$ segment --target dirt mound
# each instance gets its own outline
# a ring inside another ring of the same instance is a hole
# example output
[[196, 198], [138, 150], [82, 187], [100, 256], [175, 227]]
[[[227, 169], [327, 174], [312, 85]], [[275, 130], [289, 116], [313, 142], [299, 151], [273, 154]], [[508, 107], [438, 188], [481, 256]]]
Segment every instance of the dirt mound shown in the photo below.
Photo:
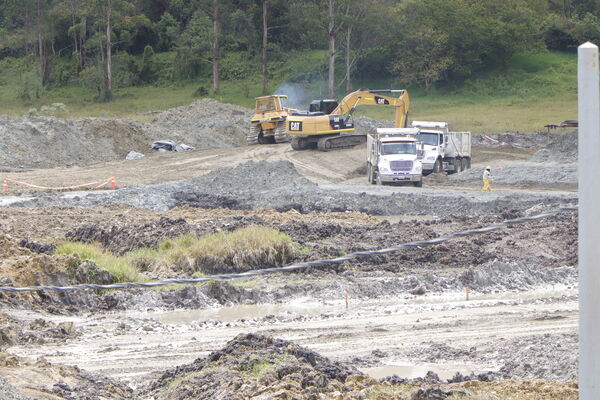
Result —
[[493, 148], [508, 146], [515, 148], [526, 149], [535, 149], [543, 147], [547, 144], [549, 139], [554, 140], [562, 135], [558, 133], [538, 133], [540, 132], [530, 133], [507, 132], [503, 133], [487, 134], [472, 135], [472, 142], [473, 146], [477, 146]]
[[148, 153], [148, 145], [152, 140], [152, 136], [141, 123], [131, 120], [89, 118], [74, 120], [69, 120], [47, 117], [18, 117], [0, 116], [0, 167], [5, 168], [44, 168], [60, 166], [85, 165], [124, 158], [129, 151], [134, 149]]
[[[51, 364], [41, 357], [34, 361], [0, 352], [0, 398], [10, 400], [22, 400], [30, 398], [39, 399], [59, 399], [82, 400], [100, 399], [111, 400], [128, 400], [134, 398], [132, 390], [123, 383], [101, 375], [86, 373], [76, 367]], [[7, 380], [14, 388], [2, 386]], [[15, 388], [29, 397], [22, 396]], [[3, 394], [8, 392], [8, 396], [4, 398]]]
[[152, 119], [151, 123], [171, 129], [182, 130], [189, 135], [197, 136], [194, 145], [204, 148], [213, 148], [239, 146], [246, 144], [246, 137], [249, 126], [249, 122], [253, 114], [252, 110], [234, 105], [221, 103], [213, 99], [203, 99], [188, 105], [167, 110]]
[[376, 128], [389, 128], [394, 126], [394, 122], [386, 120], [376, 120], [365, 116], [361, 116], [355, 119], [355, 133], [364, 134], [371, 134], [376, 133]]
[[72, 322], [65, 322], [57, 324], [40, 318], [30, 322], [19, 321], [4, 314], [0, 314], [0, 348], [4, 348], [16, 345], [33, 344], [41, 344], [53, 342], [62, 342], [67, 339], [79, 336], [80, 332], [75, 329]]
[[115, 160], [123, 160], [130, 151], [148, 154], [155, 152], [148, 147], [155, 140], [169, 140], [179, 143], [185, 143], [196, 148], [216, 148], [243, 145], [245, 141], [246, 130], [251, 114], [249, 109], [221, 103], [211, 99], [204, 99], [190, 105], [165, 111], [148, 123], [127, 119], [88, 118], [69, 120], [50, 117], [20, 117], [0, 116], [0, 167], [9, 170], [29, 168], [47, 168], [61, 166], [86, 165]]
[[330, 398], [341, 397], [343, 393], [348, 396], [370, 384], [376, 384], [376, 381], [366, 377], [357, 370], [332, 361], [314, 352], [290, 342], [256, 334], [241, 334], [226, 344], [224, 348], [210, 354], [206, 359], [198, 359], [191, 364], [165, 372], [162, 377], [152, 384], [144, 395], [158, 400], [162, 399], [179, 400], [194, 398], [238, 398], [269, 399], [279, 398], [316, 399], [321, 394], [326, 394]]
[[30, 400], [30, 398], [26, 397], [21, 393], [15, 387], [11, 385], [4, 379], [0, 378], [0, 398], [7, 400]]
[[24, 286], [53, 284], [62, 277], [65, 278], [64, 271], [71, 265], [77, 262], [76, 258], [69, 256], [51, 256], [47, 254], [38, 254], [24, 247], [19, 246], [17, 241], [7, 235], [0, 234], [0, 276], [6, 285]]
[[[448, 382], [460, 382], [472, 380], [495, 381], [506, 379], [521, 379], [525, 380], [544, 379], [555, 381], [567, 381], [577, 379], [578, 357], [577, 351], [572, 351], [578, 347], [578, 338], [577, 334], [552, 333], [547, 333], [540, 335], [531, 335], [520, 337], [494, 338], [488, 342], [467, 348], [460, 348], [444, 342], [437, 342], [409, 353], [410, 357], [428, 363], [442, 363], [450, 360], [470, 363], [491, 364], [498, 364], [500, 368], [481, 374], [474, 374], [466, 376], [458, 374]], [[531, 316], [536, 319], [557, 319], [565, 317], [558, 311], [556, 315]]]
[[562, 163], [577, 163], [578, 159], [578, 130], [574, 130], [574, 131], [557, 136], [553, 141], [542, 148], [531, 157], [531, 161], [540, 163], [545, 162], [564, 164]]

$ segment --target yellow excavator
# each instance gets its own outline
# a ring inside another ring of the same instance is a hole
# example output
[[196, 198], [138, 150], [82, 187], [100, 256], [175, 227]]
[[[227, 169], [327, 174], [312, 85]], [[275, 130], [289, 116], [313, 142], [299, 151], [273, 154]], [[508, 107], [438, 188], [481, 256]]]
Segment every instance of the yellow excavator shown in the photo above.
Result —
[[[352, 116], [357, 106], [364, 105], [390, 106], [395, 107], [395, 127], [400, 128], [406, 127], [410, 100], [406, 90], [375, 90], [361, 89], [345, 96], [339, 104], [334, 100], [316, 100], [311, 103], [308, 112], [293, 112], [287, 118], [286, 130], [291, 139], [291, 145], [294, 150], [302, 150], [317, 146], [318, 150], [325, 151], [351, 147], [366, 142], [366, 136], [353, 133], [355, 128]], [[397, 98], [385, 94], [398, 94]]]
[[273, 95], [269, 96], [264, 96], [255, 98], [255, 113], [251, 121], [250, 131], [247, 135], [247, 145], [289, 142], [290, 139], [286, 131], [285, 124], [286, 118], [294, 111], [298, 111], [288, 107], [288, 96], [284, 95]]

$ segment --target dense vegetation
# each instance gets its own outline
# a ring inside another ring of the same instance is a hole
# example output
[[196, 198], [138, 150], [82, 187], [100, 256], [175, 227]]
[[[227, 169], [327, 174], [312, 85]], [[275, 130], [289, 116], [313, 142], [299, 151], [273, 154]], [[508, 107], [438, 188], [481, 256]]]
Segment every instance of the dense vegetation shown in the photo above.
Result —
[[[237, 91], [239, 103], [261, 93], [270, 93], [282, 82], [323, 82], [320, 95], [334, 97], [368, 81], [422, 88], [421, 95], [443, 91], [466, 92], [490, 72], [501, 73], [524, 61], [514, 60], [521, 54], [540, 54], [547, 50], [569, 52], [585, 40], [600, 41], [600, 1], [594, 0], [132, 0], [0, 0], [0, 86], [11, 87], [10, 95], [24, 106], [42, 104], [68, 90], [69, 95], [93, 92], [95, 101], [109, 102], [117, 90], [145, 88], [151, 93], [161, 87], [193, 89], [194, 96], [226, 96], [231, 87]], [[495, 80], [492, 86], [502, 89], [506, 83]]]

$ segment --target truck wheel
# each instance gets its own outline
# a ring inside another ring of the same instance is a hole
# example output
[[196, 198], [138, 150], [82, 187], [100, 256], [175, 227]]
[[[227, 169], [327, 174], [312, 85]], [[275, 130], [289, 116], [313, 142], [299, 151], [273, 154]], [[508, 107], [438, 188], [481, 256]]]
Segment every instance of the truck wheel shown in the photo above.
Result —
[[467, 159], [466, 157], [467, 163], [467, 169], [470, 169], [471, 167], [471, 159], [469, 156]]
[[454, 162], [455, 169], [455, 173], [458, 173], [462, 172], [463, 168], [463, 166], [462, 168], [463, 163], [461, 158], [456, 158]]
[[441, 173], [442, 171], [442, 161], [439, 159], [438, 158], [434, 164], [433, 169], [433, 173]]
[[384, 184], [383, 183], [380, 176], [378, 175], [380, 174], [377, 174], [375, 179], [375, 183], [380, 186]]
[[416, 182], [414, 182], [414, 186], [420, 188], [423, 186], [423, 181], [422, 179]]
[[453, 167], [451, 168], [449, 168], [447, 173], [450, 174], [456, 174], [454, 173], [458, 172], [458, 160], [454, 158], [449, 158], [448, 161], [449, 167]]
[[468, 160], [467, 158], [463, 158], [461, 161], [461, 171], [464, 171], [468, 169]]

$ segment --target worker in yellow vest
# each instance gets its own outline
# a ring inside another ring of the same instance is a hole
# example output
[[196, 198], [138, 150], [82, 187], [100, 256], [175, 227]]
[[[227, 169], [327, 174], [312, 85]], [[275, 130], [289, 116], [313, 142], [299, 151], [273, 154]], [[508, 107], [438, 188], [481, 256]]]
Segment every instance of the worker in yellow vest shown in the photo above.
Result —
[[486, 167], [483, 173], [483, 186], [482, 191], [487, 192], [491, 192], [491, 184], [493, 181], [493, 177], [491, 173], [491, 166], [486, 166]]

